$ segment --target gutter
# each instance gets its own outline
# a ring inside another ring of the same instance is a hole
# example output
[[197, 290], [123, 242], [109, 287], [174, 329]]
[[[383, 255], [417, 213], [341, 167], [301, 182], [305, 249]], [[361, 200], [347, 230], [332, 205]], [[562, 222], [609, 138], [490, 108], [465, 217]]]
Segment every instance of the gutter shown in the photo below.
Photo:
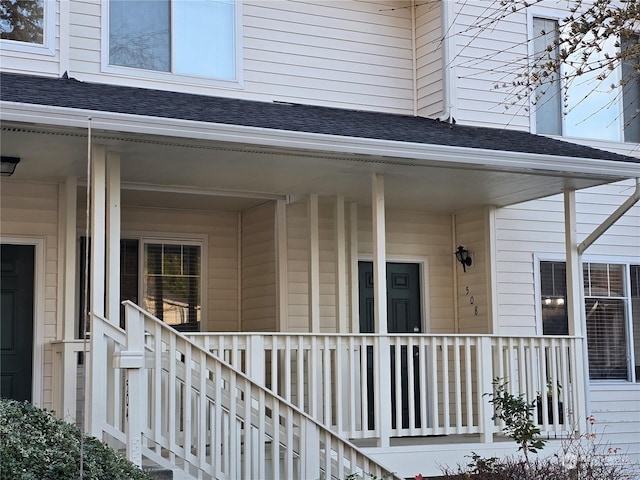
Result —
[[536, 175], [542, 174], [613, 181], [638, 177], [638, 163], [630, 162], [505, 151], [355, 137], [344, 137], [333, 135], [224, 124], [218, 124], [187, 120], [144, 116], [72, 108], [37, 105], [2, 101], [0, 105], [0, 120], [40, 125], [86, 129], [87, 119], [91, 117], [92, 129], [99, 130], [223, 142], [328, 153], [371, 156], [376, 158], [360, 160], [375, 163], [414, 166], [431, 166], [492, 171], [505, 171]]
[[582, 242], [578, 246], [578, 255], [582, 256], [586, 249], [588, 248], [599, 238], [636, 203], [640, 200], [640, 176], [636, 180], [636, 187], [634, 193], [621, 205]]

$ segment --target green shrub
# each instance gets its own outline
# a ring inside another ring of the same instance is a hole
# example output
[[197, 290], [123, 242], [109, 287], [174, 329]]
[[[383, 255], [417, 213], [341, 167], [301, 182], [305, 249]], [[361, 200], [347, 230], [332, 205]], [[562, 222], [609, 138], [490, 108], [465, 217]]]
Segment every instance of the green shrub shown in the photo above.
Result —
[[[0, 479], [43, 480], [80, 479], [80, 441], [82, 434], [77, 427], [56, 418], [53, 413], [36, 407], [26, 402], [22, 403], [12, 400], [0, 399]], [[83, 478], [89, 480], [147, 480], [148, 476], [140, 469], [98, 439], [84, 436]]]

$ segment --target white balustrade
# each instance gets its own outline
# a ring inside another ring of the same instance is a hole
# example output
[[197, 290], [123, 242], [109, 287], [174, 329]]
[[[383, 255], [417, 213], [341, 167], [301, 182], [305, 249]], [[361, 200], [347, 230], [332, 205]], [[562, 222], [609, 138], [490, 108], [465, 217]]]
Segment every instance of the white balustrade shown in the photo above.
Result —
[[[287, 345], [294, 369], [311, 367], [306, 354], [315, 342], [298, 338], [295, 345], [285, 338], [268, 341], [260, 355], [252, 357], [263, 339], [243, 336], [223, 336], [200, 338], [203, 348], [131, 303], [126, 301], [126, 330], [122, 330], [102, 318], [93, 317], [92, 343], [97, 342], [96, 331], [103, 335], [104, 345], [100, 357], [91, 359], [91, 371], [105, 372], [99, 388], [93, 390], [104, 393], [103, 406], [94, 410], [91, 402], [91, 425], [101, 431], [101, 437], [113, 446], [125, 449], [129, 458], [140, 464], [144, 458], [166, 468], [180, 469], [194, 478], [215, 479], [257, 478], [264, 479], [295, 478], [343, 478], [352, 473], [382, 476], [392, 474], [372, 461], [353, 445], [325, 427], [322, 423], [241, 372], [255, 368], [266, 351], [279, 353]], [[300, 401], [309, 402], [306, 388], [297, 388], [294, 392]], [[290, 384], [306, 378], [306, 373], [287, 377]], [[268, 376], [270, 382], [278, 377]]]
[[[494, 378], [502, 378], [514, 394], [524, 394], [529, 401], [536, 400], [535, 421], [539, 422], [543, 434], [561, 436], [573, 428], [570, 413], [584, 410], [572, 387], [578, 381], [573, 366], [579, 361], [580, 339], [573, 337], [517, 337], [478, 335], [369, 334], [193, 333], [187, 336], [203, 348], [217, 355], [223, 352], [224, 358], [251, 377], [263, 379], [265, 386], [314, 417], [340, 436], [352, 439], [378, 438], [382, 414], [391, 416], [391, 436], [398, 437], [462, 434], [480, 434], [486, 443], [502, 427], [491, 420], [493, 412], [485, 394], [491, 393]], [[391, 365], [391, 391], [382, 393], [376, 380], [376, 361], [389, 361]], [[387, 338], [390, 346], [387, 354], [380, 351], [381, 338]]]
[[[342, 477], [354, 472], [385, 474], [347, 440], [390, 438], [464, 434], [478, 434], [478, 441], [491, 442], [502, 426], [492, 420], [493, 411], [486, 394], [492, 391], [492, 379], [503, 378], [511, 392], [536, 401], [535, 420], [545, 435], [560, 436], [576, 428], [576, 412], [585, 412], [584, 401], [577, 393], [582, 338], [571, 337], [518, 337], [482, 335], [366, 334], [204, 333], [180, 334], [131, 303], [126, 303], [126, 331], [94, 315], [90, 344], [80, 340], [54, 343], [54, 380], [62, 387], [54, 405], [61, 417], [78, 421], [75, 395], [82, 390], [83, 368], [102, 373], [92, 391], [103, 397], [99, 400], [87, 398], [88, 422], [112, 446], [126, 450], [137, 463], [144, 457], [168, 468], [179, 468], [198, 478], [317, 478]], [[389, 362], [391, 390], [381, 391], [379, 373], [381, 362]], [[383, 416], [390, 419], [390, 430], [385, 432]], [[78, 362], [80, 352], [88, 351], [84, 362]], [[94, 350], [101, 334], [102, 347]]]

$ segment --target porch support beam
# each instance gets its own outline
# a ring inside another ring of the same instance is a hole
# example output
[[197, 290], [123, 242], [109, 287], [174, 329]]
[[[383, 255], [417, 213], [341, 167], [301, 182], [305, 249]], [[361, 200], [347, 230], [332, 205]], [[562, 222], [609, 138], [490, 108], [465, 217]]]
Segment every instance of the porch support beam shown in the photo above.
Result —
[[636, 187], [634, 193], [619, 207], [578, 246], [578, 250], [579, 256], [583, 254], [585, 250], [589, 247], [600, 237], [635, 204], [640, 200], [640, 177], [636, 179]]
[[107, 286], [106, 297], [106, 318], [116, 325], [120, 325], [120, 244], [121, 222], [120, 195], [120, 154], [108, 151], [107, 155], [106, 174], [107, 181], [106, 190], [106, 229], [107, 243], [106, 247], [107, 261], [106, 282]]
[[319, 220], [318, 194], [310, 194], [308, 202], [308, 217], [309, 239], [309, 269], [308, 292], [309, 314], [309, 331], [315, 333], [320, 332], [319, 293]]
[[374, 331], [379, 334], [377, 356], [374, 352], [374, 380], [377, 390], [374, 411], [375, 422], [378, 427], [378, 446], [384, 448], [389, 447], [392, 428], [391, 418], [394, 413], [391, 407], [391, 383], [390, 342], [387, 326], [387, 300], [386, 267], [385, 205], [384, 190], [384, 177], [379, 174], [373, 174], [372, 179], [373, 261], [374, 305]]
[[106, 249], [105, 243], [106, 221], [105, 209], [106, 205], [106, 151], [104, 146], [93, 146], [90, 152], [91, 160], [90, 177], [91, 203], [90, 217], [91, 259], [90, 263], [91, 289], [89, 310], [91, 337], [91, 354], [87, 367], [88, 372], [86, 376], [87, 392], [85, 400], [86, 428], [86, 434], [102, 439], [102, 426], [107, 417], [106, 401], [107, 395], [106, 389], [107, 367], [106, 362], [107, 350], [102, 323], [93, 321], [94, 316], [104, 317], [105, 311], [105, 271]]
[[77, 177], [68, 177], [60, 187], [59, 191], [61, 200], [59, 212], [60, 224], [60, 233], [59, 264], [61, 265], [58, 289], [58, 298], [62, 300], [62, 304], [60, 308], [61, 316], [58, 323], [59, 327], [58, 338], [69, 340], [76, 338], [77, 329], [76, 288], [63, 288], [69, 282], [75, 282], [76, 268], [76, 256], [77, 244], [76, 240], [77, 224]]
[[575, 190], [565, 190], [564, 195], [565, 223], [565, 244], [566, 266], [567, 292], [567, 310], [569, 321], [569, 335], [581, 336], [583, 333], [581, 317], [582, 304], [581, 297], [581, 256], [578, 251], [576, 219], [576, 211]]
[[347, 333], [349, 330], [347, 320], [347, 311], [346, 307], [347, 293], [346, 262], [346, 244], [345, 221], [345, 201], [343, 195], [336, 195], [335, 226], [336, 271], [335, 291], [336, 297], [336, 321], [337, 331], [341, 333]]
[[359, 316], [359, 288], [358, 281], [359, 281], [358, 264], [358, 205], [354, 201], [350, 206], [349, 220], [350, 224], [350, 232], [349, 234], [350, 248], [350, 313], [351, 333], [359, 333], [360, 329]]
[[385, 221], [384, 176], [375, 173], [372, 177], [372, 206], [373, 234], [373, 258], [374, 290], [374, 321], [376, 333], [387, 334], [387, 307], [386, 294], [387, 290], [386, 279], [386, 244]]
[[285, 200], [276, 200], [276, 234], [277, 286], [278, 290], [277, 301], [278, 331], [283, 332], [288, 331], [288, 268], [287, 245], [287, 208]]
[[576, 203], [575, 190], [564, 190], [565, 239], [566, 270], [567, 292], [567, 311], [569, 322], [569, 334], [575, 336], [582, 337], [582, 351], [577, 353], [575, 357], [575, 369], [577, 381], [575, 387], [574, 395], [576, 408], [574, 419], [575, 426], [580, 434], [586, 432], [586, 419], [588, 415], [588, 386], [590, 381], [588, 371], [588, 357], [586, 333], [584, 329], [583, 287], [582, 274], [582, 257], [579, 251], [577, 239]]

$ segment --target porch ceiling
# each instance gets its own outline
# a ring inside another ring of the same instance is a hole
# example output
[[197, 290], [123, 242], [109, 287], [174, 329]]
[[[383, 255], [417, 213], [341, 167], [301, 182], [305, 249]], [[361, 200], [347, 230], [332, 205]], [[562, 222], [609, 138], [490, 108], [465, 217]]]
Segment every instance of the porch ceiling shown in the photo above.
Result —
[[[239, 211], [280, 196], [296, 196], [317, 193], [321, 195], [343, 194], [347, 200], [367, 205], [371, 203], [371, 173], [384, 173], [386, 203], [388, 207], [441, 212], [453, 212], [480, 205], [504, 206], [558, 193], [567, 188], [579, 189], [615, 180], [598, 175], [557, 172], [534, 173], [523, 170], [515, 172], [473, 164], [446, 164], [436, 159], [423, 161], [378, 155], [341, 154], [305, 149], [262, 147], [256, 145], [127, 133], [118, 133], [94, 130], [93, 143], [106, 145], [108, 150], [120, 153], [123, 188], [122, 205], [231, 210]], [[12, 177], [2, 181], [59, 181], [69, 176], [86, 177], [87, 134], [85, 129], [2, 122], [1, 155], [21, 157], [21, 161]], [[514, 159], [522, 154], [513, 153]]]

